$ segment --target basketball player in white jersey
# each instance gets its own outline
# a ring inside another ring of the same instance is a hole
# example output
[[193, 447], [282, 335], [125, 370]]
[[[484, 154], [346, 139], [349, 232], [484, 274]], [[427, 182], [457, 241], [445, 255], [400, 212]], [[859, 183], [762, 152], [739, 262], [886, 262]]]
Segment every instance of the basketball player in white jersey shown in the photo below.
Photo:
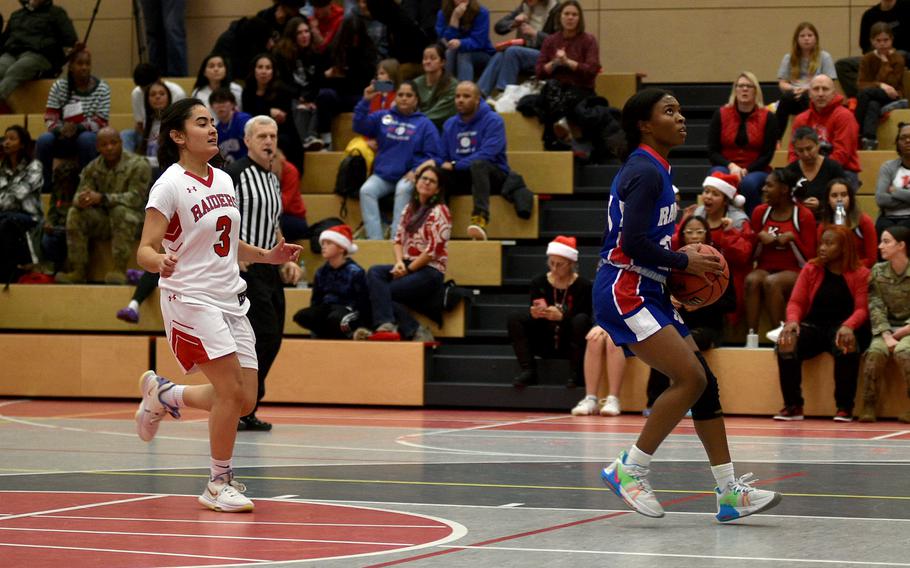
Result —
[[159, 141], [159, 163], [164, 171], [150, 191], [142, 237], [137, 254], [140, 267], [160, 274], [161, 306], [167, 338], [174, 354], [186, 374], [201, 370], [211, 384], [190, 386], [178, 385], [148, 370], [140, 379], [142, 399], [136, 418], [139, 437], [146, 442], [154, 437], [165, 412], [178, 419], [181, 406], [208, 410], [211, 454], [211, 478], [198, 502], [216, 511], [229, 512], [251, 511], [254, 503], [244, 495], [245, 486], [234, 479], [231, 463], [238, 419], [252, 410], [257, 394], [257, 364], [254, 335], [246, 316], [249, 304], [245, 296], [246, 285], [240, 277], [238, 261], [277, 264], [296, 260], [302, 247], [281, 241], [271, 250], [254, 247], [239, 239], [240, 216], [230, 176], [207, 162], [218, 154], [217, 135], [212, 115], [199, 99], [184, 99], [169, 106], [162, 117]]

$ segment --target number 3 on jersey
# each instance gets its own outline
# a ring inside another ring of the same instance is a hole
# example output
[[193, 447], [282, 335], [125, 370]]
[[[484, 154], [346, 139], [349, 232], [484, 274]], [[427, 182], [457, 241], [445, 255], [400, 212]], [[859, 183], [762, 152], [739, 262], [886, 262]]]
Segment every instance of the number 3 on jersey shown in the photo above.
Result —
[[219, 241], [212, 246], [216, 254], [221, 257], [225, 257], [229, 254], [230, 248], [230, 233], [232, 225], [231, 219], [226, 215], [218, 218], [216, 222], [216, 231], [220, 232]]

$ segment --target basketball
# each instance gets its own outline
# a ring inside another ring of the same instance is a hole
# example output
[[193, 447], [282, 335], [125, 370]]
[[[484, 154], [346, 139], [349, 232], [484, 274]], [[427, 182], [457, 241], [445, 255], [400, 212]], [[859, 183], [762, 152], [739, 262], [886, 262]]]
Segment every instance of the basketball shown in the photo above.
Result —
[[729, 283], [729, 267], [722, 254], [713, 247], [706, 244], [690, 244], [680, 248], [680, 252], [692, 249], [704, 253], [712, 253], [720, 259], [724, 275], [707, 274], [707, 281], [701, 277], [681, 270], [672, 270], [668, 283], [671, 295], [682, 304], [692, 308], [702, 308], [713, 303], [723, 295]]

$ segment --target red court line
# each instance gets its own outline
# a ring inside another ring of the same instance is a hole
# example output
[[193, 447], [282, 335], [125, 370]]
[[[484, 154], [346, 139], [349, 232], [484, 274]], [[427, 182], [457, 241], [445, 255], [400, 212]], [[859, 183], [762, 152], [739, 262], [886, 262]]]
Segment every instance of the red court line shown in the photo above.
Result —
[[[495, 538], [469, 545], [470, 548], [449, 548], [433, 552], [382, 563], [370, 565], [365, 568], [380, 568], [398, 565], [424, 559], [453, 553], [525, 537], [554, 531], [630, 514], [635, 513], [631, 510], [616, 512], [571, 522]], [[661, 505], [665, 507], [685, 502], [697, 500], [712, 496], [709, 494], [696, 494], [665, 501], [661, 501]], [[791, 478], [804, 476], [807, 472], [797, 472], [791, 474], [761, 481], [759, 484], [771, 483]], [[453, 544], [448, 546], [458, 546]]]

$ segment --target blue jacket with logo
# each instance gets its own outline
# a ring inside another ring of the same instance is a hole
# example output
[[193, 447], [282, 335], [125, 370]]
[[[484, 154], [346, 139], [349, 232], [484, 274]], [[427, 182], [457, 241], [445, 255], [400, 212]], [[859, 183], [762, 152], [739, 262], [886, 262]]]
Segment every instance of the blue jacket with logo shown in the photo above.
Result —
[[440, 152], [439, 134], [434, 125], [425, 115], [418, 111], [406, 116], [394, 108], [369, 113], [370, 100], [362, 99], [355, 107], [354, 112], [353, 127], [354, 131], [365, 136], [376, 139], [378, 146], [373, 173], [385, 181], [396, 182], [408, 172], [428, 159], [439, 160]]
[[478, 110], [472, 118], [466, 122], [457, 114], [446, 121], [443, 128], [442, 147], [442, 160], [448, 162], [455, 161], [454, 168], [458, 170], [468, 169], [475, 160], [485, 160], [505, 172], [510, 172], [506, 155], [506, 141], [504, 121], [500, 115], [493, 111], [486, 102], [481, 101]]

